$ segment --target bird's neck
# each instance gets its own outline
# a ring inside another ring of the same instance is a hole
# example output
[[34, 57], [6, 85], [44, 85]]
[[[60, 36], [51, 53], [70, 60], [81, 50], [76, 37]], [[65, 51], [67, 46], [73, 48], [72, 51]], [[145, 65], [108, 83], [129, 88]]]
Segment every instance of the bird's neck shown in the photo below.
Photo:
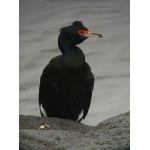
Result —
[[59, 47], [63, 55], [63, 58], [64, 64], [70, 67], [75, 68], [81, 67], [85, 62], [85, 58], [84, 54], [80, 48], [74, 45], [70, 45], [63, 43], [64, 44], [59, 44]]

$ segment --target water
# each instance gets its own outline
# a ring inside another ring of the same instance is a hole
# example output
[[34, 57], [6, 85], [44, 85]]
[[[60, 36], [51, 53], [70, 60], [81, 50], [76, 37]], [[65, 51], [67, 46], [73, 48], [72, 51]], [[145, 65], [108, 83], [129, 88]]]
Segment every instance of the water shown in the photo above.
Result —
[[130, 80], [130, 32], [130, 15], [129, 9], [130, 5], [129, 0], [100, 0], [90, 1], [84, 0], [72, 1], [66, 0], [62, 1], [44, 0], [20, 0], [20, 67], [20, 114], [29, 115], [34, 115], [39, 116], [38, 95], [38, 91], [41, 73], [48, 62], [54, 57], [61, 54], [57, 45], [57, 40], [59, 33], [59, 28], [70, 25], [73, 21], [78, 20], [82, 21], [85, 26], [93, 32], [97, 32], [103, 35], [102, 39], [89, 38], [79, 46], [83, 51], [95, 77], [95, 83], [91, 105], [89, 112], [85, 120], [81, 122], [90, 125], [95, 125], [107, 118], [129, 110]]

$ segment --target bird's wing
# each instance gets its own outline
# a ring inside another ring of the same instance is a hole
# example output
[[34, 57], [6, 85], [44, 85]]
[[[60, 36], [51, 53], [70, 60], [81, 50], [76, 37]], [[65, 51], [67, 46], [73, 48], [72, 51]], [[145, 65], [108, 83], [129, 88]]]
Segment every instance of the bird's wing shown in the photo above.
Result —
[[42, 96], [46, 94], [45, 93], [50, 96], [49, 94], [52, 94], [53, 93], [54, 95], [53, 90], [56, 91], [58, 90], [55, 88], [59, 88], [56, 85], [56, 78], [55, 78], [57, 74], [57, 64], [61, 64], [61, 55], [56, 57], [55, 57], [52, 59], [51, 60], [44, 69], [40, 79], [39, 95], [39, 104], [41, 104]]
[[89, 70], [91, 73], [87, 75], [87, 84], [88, 82], [87, 89], [87, 97], [86, 104], [83, 111], [83, 117], [82, 117], [84, 120], [88, 112], [90, 106], [93, 89], [94, 83], [94, 77], [89, 66], [88, 65], [89, 69]]
[[[47, 102], [48, 104], [51, 100], [52, 104], [57, 98], [59, 90], [60, 92], [60, 87], [59, 85], [60, 81], [58, 79], [62, 80], [61, 79], [59, 75], [61, 73], [58, 73], [57, 64], [61, 64], [61, 54], [60, 56], [54, 57], [44, 69], [40, 79], [39, 94], [39, 105], [41, 109], [41, 105], [43, 109], [46, 109], [48, 107]], [[42, 116], [42, 113], [41, 114]]]
[[54, 95], [53, 90], [55, 90], [55, 86], [54, 79], [52, 79], [56, 76], [54, 75], [53, 74], [53, 66], [52, 59], [49, 63], [44, 69], [40, 79], [39, 94], [39, 104], [40, 106], [44, 99], [45, 101], [46, 99], [46, 97], [42, 97], [46, 95], [47, 95], [48, 99], [49, 97], [50, 99], [52, 92]]
[[44, 90], [43, 90], [45, 86], [46, 79], [48, 74], [49, 66], [51, 64], [48, 64], [44, 69], [42, 74], [40, 78], [39, 92], [39, 107], [41, 105], [42, 101], [42, 97]]

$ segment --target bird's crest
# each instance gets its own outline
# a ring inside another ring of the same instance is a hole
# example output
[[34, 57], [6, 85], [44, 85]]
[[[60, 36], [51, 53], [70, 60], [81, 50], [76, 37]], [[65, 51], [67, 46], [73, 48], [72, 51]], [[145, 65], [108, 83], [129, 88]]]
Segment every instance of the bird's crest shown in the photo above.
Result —
[[73, 25], [78, 26], [83, 26], [82, 22], [80, 21], [75, 21], [71, 24]]
[[[83, 27], [83, 25], [81, 21], [75, 21], [72, 23], [70, 24], [73, 25], [77, 27], [80, 27], [78, 26]], [[64, 29], [68, 27], [64, 27], [60, 29], [59, 32], [60, 32]]]

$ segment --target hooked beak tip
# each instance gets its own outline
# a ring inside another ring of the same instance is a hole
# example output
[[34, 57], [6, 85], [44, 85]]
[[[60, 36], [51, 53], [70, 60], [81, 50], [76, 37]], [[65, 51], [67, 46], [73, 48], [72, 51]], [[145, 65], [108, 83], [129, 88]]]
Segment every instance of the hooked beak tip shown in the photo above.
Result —
[[99, 35], [100, 38], [104, 36], [100, 34]]

